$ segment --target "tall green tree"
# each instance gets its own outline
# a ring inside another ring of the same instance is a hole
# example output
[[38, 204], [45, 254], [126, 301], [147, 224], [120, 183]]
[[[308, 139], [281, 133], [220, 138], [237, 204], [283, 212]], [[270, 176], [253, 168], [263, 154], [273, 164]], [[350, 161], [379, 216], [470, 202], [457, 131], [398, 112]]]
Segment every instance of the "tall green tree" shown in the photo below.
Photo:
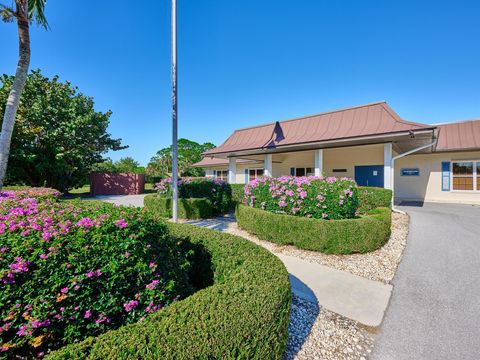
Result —
[[[24, 183], [28, 185], [53, 187], [64, 192], [71, 188], [83, 185], [93, 165], [103, 160], [103, 155], [110, 150], [120, 150], [127, 147], [121, 145], [121, 139], [113, 139], [107, 131], [111, 114], [110, 110], [104, 113], [95, 111], [93, 98], [85, 96], [68, 82], [60, 82], [58, 76], [49, 79], [41, 74], [39, 69], [28, 74], [23, 95], [18, 108], [16, 124], [13, 135], [7, 178], [9, 182]], [[0, 88], [0, 106], [8, 96], [15, 80], [12, 76], [4, 75], [0, 80], [3, 84]], [[0, 114], [5, 111], [5, 107], [0, 107]]]
[[2, 189], [6, 173], [9, 157], [12, 135], [15, 123], [17, 111], [20, 100], [25, 84], [29, 68], [31, 52], [30, 47], [30, 33], [29, 26], [31, 22], [35, 22], [46, 29], [48, 28], [48, 23], [44, 14], [46, 0], [14, 0], [12, 5], [0, 4], [0, 15], [5, 22], [11, 22], [16, 21], [18, 30], [19, 50], [19, 55], [16, 72], [10, 90], [3, 113], [3, 118], [2, 127], [0, 135], [0, 189]]
[[[182, 176], [192, 176], [196, 177], [205, 175], [202, 169], [190, 166], [202, 159], [202, 153], [215, 147], [215, 145], [209, 142], [201, 144], [184, 138], [178, 139], [178, 158], [179, 174]], [[158, 177], [166, 177], [172, 175], [172, 146], [161, 149], [156, 154], [156, 155], [151, 158], [146, 170], [148, 175]]]

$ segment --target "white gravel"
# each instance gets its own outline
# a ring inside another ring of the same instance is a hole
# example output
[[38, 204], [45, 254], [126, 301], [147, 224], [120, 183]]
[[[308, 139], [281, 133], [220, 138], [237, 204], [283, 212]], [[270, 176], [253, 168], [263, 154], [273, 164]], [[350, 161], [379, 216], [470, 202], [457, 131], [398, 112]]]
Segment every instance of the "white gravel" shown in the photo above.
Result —
[[356, 322], [324, 309], [319, 309], [318, 304], [313, 304], [294, 295], [293, 299], [291, 315], [291, 321], [289, 327], [289, 337], [286, 352], [284, 356], [285, 360], [289, 360], [296, 359], [300, 360], [325, 359], [333, 360], [342, 359], [360, 359], [365, 360], [371, 352], [373, 348], [374, 338], [374, 330], [368, 328]]

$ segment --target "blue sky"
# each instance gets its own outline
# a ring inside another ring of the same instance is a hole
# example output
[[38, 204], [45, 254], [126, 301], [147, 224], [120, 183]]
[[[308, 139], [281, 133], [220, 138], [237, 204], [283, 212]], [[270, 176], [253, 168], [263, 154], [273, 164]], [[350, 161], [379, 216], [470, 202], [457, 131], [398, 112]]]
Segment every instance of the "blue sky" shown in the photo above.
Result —
[[[398, 114], [408, 120], [431, 123], [480, 118], [480, 29], [478, 25], [480, 6], [478, 1], [416, 1], [230, 0], [211, 0], [195, 1], [179, 0], [179, 136], [202, 142], [210, 141], [218, 145], [237, 128], [386, 99]], [[144, 165], [158, 149], [171, 144], [170, 79], [170, 1], [85, 0], [81, 1], [48, 0], [46, 12], [51, 28], [48, 33], [38, 28], [32, 28], [32, 68], [41, 68], [48, 77], [56, 74], [78, 86], [80, 91], [95, 98], [97, 111], [113, 110], [109, 131], [115, 137], [123, 138], [129, 149], [109, 154], [114, 160], [124, 156], [132, 156]], [[0, 72], [13, 74], [17, 60], [17, 40], [15, 24], [0, 24], [1, 53]]]

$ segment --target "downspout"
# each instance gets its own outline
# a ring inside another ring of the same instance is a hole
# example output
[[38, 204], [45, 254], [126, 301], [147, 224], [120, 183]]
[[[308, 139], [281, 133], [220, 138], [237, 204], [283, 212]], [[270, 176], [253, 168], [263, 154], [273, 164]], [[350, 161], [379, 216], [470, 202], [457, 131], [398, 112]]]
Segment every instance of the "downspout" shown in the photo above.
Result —
[[404, 212], [397, 209], [395, 209], [394, 204], [395, 192], [394, 187], [395, 177], [394, 179], [395, 173], [395, 160], [396, 160], [409, 155], [425, 149], [435, 145], [437, 140], [436, 136], [434, 136], [434, 140], [430, 143], [408, 151], [404, 153], [398, 155], [392, 158], [391, 174], [392, 194], [391, 205], [392, 211], [401, 212], [399, 213], [404, 213]]

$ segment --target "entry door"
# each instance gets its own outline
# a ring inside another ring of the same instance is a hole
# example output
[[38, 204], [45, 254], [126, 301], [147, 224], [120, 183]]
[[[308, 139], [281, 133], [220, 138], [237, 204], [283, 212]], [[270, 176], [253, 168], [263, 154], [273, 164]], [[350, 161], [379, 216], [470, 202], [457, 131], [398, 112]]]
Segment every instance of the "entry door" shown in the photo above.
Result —
[[355, 180], [359, 186], [365, 186], [384, 187], [384, 165], [369, 165], [367, 166], [355, 166]]

